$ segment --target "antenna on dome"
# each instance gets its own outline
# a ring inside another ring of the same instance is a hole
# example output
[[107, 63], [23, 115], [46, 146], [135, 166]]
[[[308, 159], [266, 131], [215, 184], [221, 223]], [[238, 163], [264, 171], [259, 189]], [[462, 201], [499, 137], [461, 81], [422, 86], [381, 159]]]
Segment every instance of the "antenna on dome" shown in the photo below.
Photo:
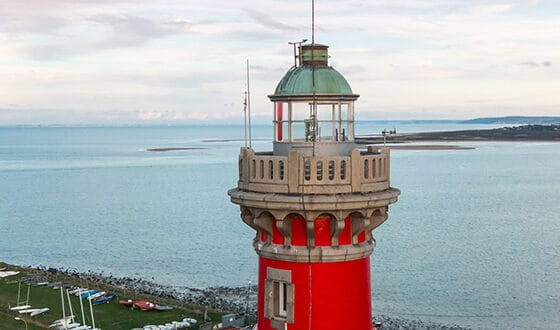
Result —
[[245, 148], [249, 147], [248, 146], [247, 134], [248, 130], [247, 125], [247, 96], [248, 94], [247, 89], [244, 93], [243, 109], [244, 117], [244, 136]]
[[311, 44], [314, 44], [314, 40], [315, 24], [314, 15], [315, 11], [314, 0], [312, 0], [312, 40]]
[[246, 105], [248, 121], [248, 130], [249, 148], [253, 147], [252, 146], [251, 121], [251, 106], [250, 97], [249, 70], [249, 59], [247, 59], [246, 66], [247, 64], [246, 71], [246, 82], [247, 86], [246, 97], [246, 102], [245, 100]]

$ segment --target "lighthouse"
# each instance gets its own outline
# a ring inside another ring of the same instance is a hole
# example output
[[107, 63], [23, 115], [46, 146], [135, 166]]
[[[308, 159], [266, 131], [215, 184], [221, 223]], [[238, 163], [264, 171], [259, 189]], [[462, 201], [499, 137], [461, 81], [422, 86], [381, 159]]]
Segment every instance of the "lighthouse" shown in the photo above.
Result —
[[242, 221], [257, 232], [252, 243], [258, 256], [258, 330], [324, 330], [332, 329], [373, 330], [372, 319], [370, 258], [376, 244], [371, 232], [388, 218], [389, 204], [396, 202], [400, 191], [390, 186], [390, 151], [384, 147], [372, 147], [362, 150], [355, 145], [354, 124], [355, 102], [359, 96], [353, 92], [347, 80], [328, 63], [328, 46], [314, 43], [304, 44], [299, 43], [295, 55], [296, 61], [279, 82], [273, 94], [269, 96], [273, 106], [273, 151], [258, 151], [245, 147], [240, 150], [238, 186], [228, 191], [232, 202], [240, 206]]

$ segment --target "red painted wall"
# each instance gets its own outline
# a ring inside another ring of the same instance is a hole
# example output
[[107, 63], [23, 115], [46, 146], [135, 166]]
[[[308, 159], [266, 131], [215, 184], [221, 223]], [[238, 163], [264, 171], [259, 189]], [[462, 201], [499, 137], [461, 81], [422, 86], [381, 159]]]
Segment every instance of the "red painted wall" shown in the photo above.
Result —
[[284, 237], [278, 229], [277, 226], [277, 220], [275, 219], [273, 219], [273, 224], [272, 229], [273, 227], [272, 239], [272, 243], [275, 244], [282, 245], [285, 243], [285, 239]]
[[271, 330], [270, 321], [264, 317], [264, 282], [266, 278], [267, 267], [292, 271], [292, 282], [294, 283], [295, 295], [294, 305], [295, 309], [295, 322], [288, 325], [287, 330], [337, 330], [341, 329], [368, 330], [372, 329], [370, 273], [370, 258], [365, 258], [353, 261], [329, 263], [301, 263], [280, 261], [259, 257], [258, 327], [259, 330]]
[[314, 224], [314, 230], [315, 246], [331, 246], [331, 219], [328, 215], [323, 217], [319, 217], [315, 219]]

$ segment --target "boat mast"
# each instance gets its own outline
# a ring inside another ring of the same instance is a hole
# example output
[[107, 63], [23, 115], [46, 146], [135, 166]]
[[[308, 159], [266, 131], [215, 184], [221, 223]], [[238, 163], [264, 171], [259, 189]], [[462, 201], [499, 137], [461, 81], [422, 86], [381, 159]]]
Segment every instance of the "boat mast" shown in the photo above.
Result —
[[[30, 284], [28, 284], [28, 287], [26, 301], [26, 305], [29, 305], [29, 301], [30, 289]], [[19, 301], [19, 297], [18, 295], [18, 299]]]
[[87, 300], [89, 301], [91, 316], [92, 320], [91, 319], [92, 323], [92, 328], [95, 329], [96, 329], [95, 324], [93, 310], [92, 304], [91, 300]]
[[17, 302], [16, 306], [20, 306], [20, 292], [21, 282], [21, 278], [18, 285], [18, 295]]
[[69, 293], [69, 290], [68, 289], [66, 290], [67, 298], [70, 310], [70, 318], [72, 321], [73, 323], [74, 319], [74, 315], [72, 306]]
[[84, 312], [83, 304], [82, 299], [79, 299], [81, 311], [82, 317], [82, 321], [84, 326], [86, 326], [86, 322]]
[[66, 318], [65, 311], [64, 296], [63, 291], [63, 287], [61, 286], [60, 290], [61, 298], [62, 312], [64, 323], [63, 321], [64, 329], [67, 330], [68, 328], [68, 322], [65, 322]]

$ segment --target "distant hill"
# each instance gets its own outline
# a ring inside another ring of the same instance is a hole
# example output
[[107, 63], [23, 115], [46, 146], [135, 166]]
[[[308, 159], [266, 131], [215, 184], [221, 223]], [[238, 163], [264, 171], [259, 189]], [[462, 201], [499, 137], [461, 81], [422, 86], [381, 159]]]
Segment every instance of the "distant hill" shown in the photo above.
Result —
[[468, 120], [463, 121], [460, 123], [469, 124], [526, 124], [539, 124], [543, 125], [550, 124], [560, 124], [560, 116], [508, 116], [506, 117], [491, 117], [479, 118]]
[[[506, 127], [493, 129], [477, 130], [446, 131], [440, 132], [405, 133], [387, 137], [387, 141], [392, 143], [401, 142], [436, 141], [531, 141], [560, 141], [560, 125], [553, 124], [537, 125], [532, 124], [513, 127]], [[383, 137], [377, 136], [373, 137], [356, 137], [356, 143], [361, 144], [378, 144], [383, 143]]]

